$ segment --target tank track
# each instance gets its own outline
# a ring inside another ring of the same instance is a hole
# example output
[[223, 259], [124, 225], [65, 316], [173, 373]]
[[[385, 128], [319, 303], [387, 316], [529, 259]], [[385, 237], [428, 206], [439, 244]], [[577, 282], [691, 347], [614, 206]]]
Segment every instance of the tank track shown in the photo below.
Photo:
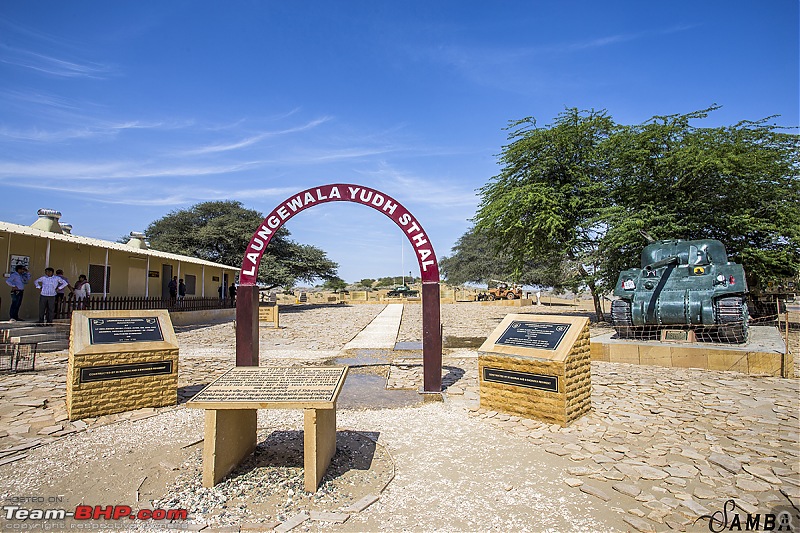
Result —
[[722, 342], [744, 343], [747, 338], [747, 307], [743, 297], [726, 297], [717, 299], [714, 303], [714, 307], [717, 323], [719, 324], [718, 331], [718, 336]]
[[633, 326], [632, 319], [631, 304], [626, 300], [614, 300], [612, 302], [611, 313], [612, 323], [619, 338], [627, 338], [631, 336]]

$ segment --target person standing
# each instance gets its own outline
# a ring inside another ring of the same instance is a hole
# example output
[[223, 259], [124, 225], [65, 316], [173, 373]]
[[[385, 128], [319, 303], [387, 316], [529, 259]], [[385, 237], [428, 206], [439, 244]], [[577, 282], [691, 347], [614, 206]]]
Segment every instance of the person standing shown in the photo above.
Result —
[[35, 280], [34, 286], [41, 291], [39, 305], [39, 325], [52, 324], [55, 312], [55, 302], [58, 289], [62, 289], [67, 286], [67, 282], [61, 278], [54, 275], [54, 269], [48, 266], [45, 270], [45, 275]]
[[183, 279], [179, 279], [178, 292], [178, 298], [179, 300], [183, 300], [186, 294], [186, 286]]
[[175, 300], [176, 299], [178, 292], [178, 280], [177, 276], [174, 276], [170, 282], [168, 284], [168, 288], [171, 300]]
[[61, 278], [67, 283], [66, 287], [58, 289], [56, 296], [55, 307], [57, 316], [60, 311], [63, 302], [65, 298], [65, 288], [72, 291], [73, 287], [69, 284], [69, 280], [64, 274], [62, 269], [58, 269], [54, 272], [56, 276]]
[[237, 289], [234, 283], [233, 282], [229, 288], [229, 293], [230, 301], [232, 306], [235, 305], [236, 293]]
[[76, 299], [76, 309], [85, 309], [86, 305], [86, 300], [91, 296], [91, 287], [85, 275], [81, 274], [78, 279], [74, 287], [74, 292]]
[[11, 297], [10, 320], [12, 322], [21, 320], [19, 316], [19, 310], [22, 302], [25, 285], [30, 281], [30, 274], [24, 265], [17, 264], [14, 271], [5, 281], [11, 288]]

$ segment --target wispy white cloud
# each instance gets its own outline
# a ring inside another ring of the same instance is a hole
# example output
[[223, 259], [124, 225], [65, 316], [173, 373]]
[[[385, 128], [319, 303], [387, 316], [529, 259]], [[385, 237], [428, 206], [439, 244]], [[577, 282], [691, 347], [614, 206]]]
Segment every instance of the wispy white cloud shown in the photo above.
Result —
[[491, 46], [452, 44], [427, 48], [421, 53], [419, 49], [410, 51], [416, 56], [427, 55], [432, 61], [446, 65], [474, 83], [508, 91], [528, 94], [532, 90], [568, 86], [574, 86], [577, 82], [564, 76], [559, 72], [555, 72], [539, 59], [551, 60], [554, 56], [574, 54], [640, 40], [683, 32], [693, 29], [694, 25], [679, 25], [660, 29], [648, 29], [636, 32], [620, 33], [573, 41], [545, 43], [532, 46]]
[[122, 132], [129, 130], [157, 130], [161, 131], [177, 129], [187, 127], [191, 123], [171, 122], [128, 121], [120, 122], [111, 122], [83, 119], [82, 122], [87, 122], [84, 126], [77, 128], [66, 128], [62, 129], [54, 128], [34, 127], [27, 129], [16, 129], [0, 126], [0, 137], [18, 141], [51, 142], [59, 143], [68, 140], [115, 136]]
[[69, 60], [56, 57], [33, 51], [2, 44], [0, 44], [0, 62], [29, 69], [53, 76], [71, 78], [79, 77], [101, 79], [113, 73], [115, 69], [109, 65], [89, 61]]
[[48, 180], [52, 179], [91, 180], [126, 179], [200, 176], [233, 173], [261, 166], [263, 162], [251, 161], [228, 164], [194, 165], [185, 165], [168, 163], [143, 165], [132, 161], [125, 161], [102, 163], [88, 163], [65, 161], [51, 161], [35, 163], [0, 162], [0, 177], [6, 185], [28, 186], [29, 181], [11, 181], [15, 180]]
[[332, 119], [326, 116], [296, 127], [282, 130], [265, 132], [245, 138], [236, 142], [210, 145], [195, 149], [188, 150], [181, 152], [181, 155], [199, 155], [224, 152], [232, 151], [251, 146], [267, 138], [285, 135], [310, 130]]
[[431, 179], [422, 177], [390, 167], [387, 163], [382, 163], [377, 171], [366, 173], [386, 188], [387, 192], [391, 190], [401, 190], [403, 198], [416, 204], [446, 209], [454, 209], [460, 212], [469, 211], [471, 215], [479, 202], [478, 193], [460, 183], [450, 183], [440, 179]]
[[128, 181], [114, 181], [102, 183], [82, 181], [76, 182], [73, 178], [55, 179], [47, 181], [21, 181], [5, 183], [17, 188], [61, 193], [65, 196], [78, 197], [106, 204], [150, 206], [177, 206], [206, 201], [228, 199], [273, 199], [277, 202], [295, 192], [296, 188], [282, 187], [272, 187], [245, 189], [217, 188], [213, 187], [188, 187], [170, 182], [147, 182], [146, 186]]

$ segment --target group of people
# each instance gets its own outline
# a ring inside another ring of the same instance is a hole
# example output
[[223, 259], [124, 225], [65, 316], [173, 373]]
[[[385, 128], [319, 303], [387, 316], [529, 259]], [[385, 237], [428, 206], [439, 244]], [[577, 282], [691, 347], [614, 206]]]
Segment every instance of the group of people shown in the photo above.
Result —
[[[237, 289], [235, 283], [232, 283], [228, 289], [228, 295], [231, 301], [231, 305], [235, 305], [236, 293]], [[223, 285], [218, 286], [218, 292], [220, 300], [224, 299], [223, 298]]]
[[[86, 301], [91, 295], [91, 288], [85, 275], [81, 274], [74, 286], [70, 285], [69, 281], [61, 269], [55, 270], [51, 267], [46, 267], [44, 275], [34, 281], [34, 287], [40, 290], [38, 325], [52, 324], [58, 307], [65, 297], [65, 291], [69, 290], [75, 297], [79, 309], [85, 308]], [[20, 321], [19, 312], [22, 303], [25, 287], [29, 282], [31, 277], [26, 266], [18, 264], [12, 274], [6, 279], [6, 283], [11, 287], [11, 297], [10, 322]]]
[[181, 300], [185, 297], [186, 293], [186, 286], [182, 278], [179, 280], [177, 276], [174, 276], [168, 284], [169, 293], [172, 300], [177, 299]]

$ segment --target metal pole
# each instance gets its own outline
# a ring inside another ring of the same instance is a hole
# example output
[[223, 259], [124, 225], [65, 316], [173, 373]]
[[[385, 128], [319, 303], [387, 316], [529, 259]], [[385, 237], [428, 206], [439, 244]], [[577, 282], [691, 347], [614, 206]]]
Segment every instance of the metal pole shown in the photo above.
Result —
[[10, 259], [11, 255], [10, 252], [11, 248], [10, 243], [11, 243], [12, 233], [8, 232], [7, 254], [7, 267], [6, 271], [9, 272], [11, 271]]
[[108, 274], [108, 259], [109, 251], [107, 247], [105, 250], [105, 262], [104, 266], [103, 287], [103, 292], [104, 300], [107, 296]]
[[[789, 315], [788, 306], [785, 300], [784, 302], [785, 314], [785, 333], [786, 353], [784, 358], [788, 364], [790, 351], [789, 338]], [[789, 377], [789, 373], [790, 369], [786, 368], [781, 377]]]
[[150, 257], [151, 256], [147, 255], [147, 263], [145, 281], [145, 297], [149, 297], [149, 281], [150, 261]]
[[402, 285], [405, 285], [404, 264], [404, 241], [405, 237], [404, 235], [402, 240], [401, 238], [401, 269]]
[[50, 254], [51, 250], [51, 240], [48, 238], [46, 241], [46, 249], [45, 264], [45, 268], [49, 267]]

